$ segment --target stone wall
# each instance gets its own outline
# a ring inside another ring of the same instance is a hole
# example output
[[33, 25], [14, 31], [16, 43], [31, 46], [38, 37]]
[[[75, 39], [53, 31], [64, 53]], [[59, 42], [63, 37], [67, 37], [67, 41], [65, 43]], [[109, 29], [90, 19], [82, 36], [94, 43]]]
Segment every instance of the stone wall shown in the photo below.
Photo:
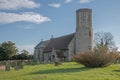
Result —
[[74, 54], [75, 56], [75, 47], [76, 49], [75, 43], [75, 39], [76, 41], [75, 35], [74, 38], [73, 38], [68, 46], [69, 51], [68, 56], [68, 61], [71, 61], [73, 56]]

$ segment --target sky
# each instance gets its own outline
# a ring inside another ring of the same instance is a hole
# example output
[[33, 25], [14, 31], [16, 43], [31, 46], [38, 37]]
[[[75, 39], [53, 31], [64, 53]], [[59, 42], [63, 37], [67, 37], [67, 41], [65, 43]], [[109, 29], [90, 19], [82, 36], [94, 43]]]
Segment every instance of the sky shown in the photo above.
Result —
[[116, 46], [120, 49], [120, 0], [0, 0], [0, 43], [4, 42], [5, 41], [11, 41], [15, 43], [19, 51], [20, 51], [24, 49], [28, 50], [32, 55], [34, 52], [34, 47], [42, 40], [47, 40], [51, 38], [51, 35], [53, 35], [53, 37], [57, 37], [72, 33], [74, 33], [76, 28], [76, 10], [80, 9], [81, 8], [88, 8], [92, 9], [92, 21], [93, 29], [94, 33], [99, 32], [110, 32], [113, 34]]

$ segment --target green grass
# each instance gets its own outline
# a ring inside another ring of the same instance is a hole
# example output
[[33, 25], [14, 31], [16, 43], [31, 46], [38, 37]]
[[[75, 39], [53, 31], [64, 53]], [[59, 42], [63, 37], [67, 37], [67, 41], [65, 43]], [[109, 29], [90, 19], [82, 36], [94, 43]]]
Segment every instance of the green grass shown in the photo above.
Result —
[[13, 69], [11, 71], [5, 72], [4, 70], [0, 70], [0, 80], [120, 80], [120, 64], [111, 65], [111, 66], [103, 68], [86, 68], [82, 65], [72, 62], [66, 62], [68, 63], [63, 63], [63, 64], [59, 66], [55, 66], [52, 64], [45, 64], [37, 65], [31, 66], [33, 65], [28, 66], [24, 66], [24, 69], [23, 69], [16, 71]]

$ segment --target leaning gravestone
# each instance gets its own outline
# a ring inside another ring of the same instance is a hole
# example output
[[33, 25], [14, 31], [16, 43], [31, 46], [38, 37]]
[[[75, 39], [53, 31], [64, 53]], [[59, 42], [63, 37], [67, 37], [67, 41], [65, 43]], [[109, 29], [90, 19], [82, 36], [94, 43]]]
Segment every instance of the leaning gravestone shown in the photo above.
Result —
[[10, 71], [10, 61], [6, 61], [5, 70], [6, 71]]

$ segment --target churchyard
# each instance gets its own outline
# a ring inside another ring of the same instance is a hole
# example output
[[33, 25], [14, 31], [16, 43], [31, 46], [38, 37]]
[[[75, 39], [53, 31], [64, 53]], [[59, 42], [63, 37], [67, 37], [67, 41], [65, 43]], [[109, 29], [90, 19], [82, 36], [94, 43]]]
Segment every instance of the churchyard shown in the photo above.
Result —
[[82, 65], [75, 62], [64, 62], [66, 63], [62, 63], [62, 65], [56, 66], [53, 64], [45, 64], [29, 65], [24, 65], [24, 68], [23, 69], [15, 70], [13, 67], [9, 70], [11, 71], [5, 71], [4, 68], [1, 68], [0, 71], [0, 80], [120, 80], [120, 64], [112, 64], [111, 66], [100, 68], [87, 68]]

